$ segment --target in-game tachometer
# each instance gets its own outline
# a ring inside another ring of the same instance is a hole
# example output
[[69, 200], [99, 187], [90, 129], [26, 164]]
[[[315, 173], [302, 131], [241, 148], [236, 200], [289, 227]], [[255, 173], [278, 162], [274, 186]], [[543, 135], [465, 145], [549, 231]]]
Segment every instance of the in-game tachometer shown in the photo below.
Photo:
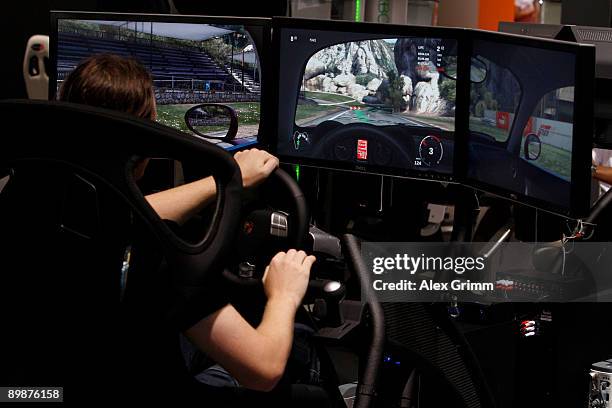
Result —
[[444, 153], [443, 145], [441, 140], [439, 137], [432, 135], [428, 135], [422, 139], [419, 145], [419, 159], [417, 159], [417, 165], [420, 160], [421, 165], [425, 165], [430, 167], [438, 165], [442, 161]]

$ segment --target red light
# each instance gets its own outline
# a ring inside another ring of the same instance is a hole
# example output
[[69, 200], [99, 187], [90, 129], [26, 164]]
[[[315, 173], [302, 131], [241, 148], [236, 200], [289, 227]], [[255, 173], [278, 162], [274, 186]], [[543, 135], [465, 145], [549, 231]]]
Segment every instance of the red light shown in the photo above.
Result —
[[243, 226], [243, 230], [246, 235], [250, 235], [254, 230], [255, 228], [255, 224], [251, 221], [246, 221]]
[[368, 140], [358, 139], [357, 144], [357, 159], [360, 160], [367, 160], [368, 150]]

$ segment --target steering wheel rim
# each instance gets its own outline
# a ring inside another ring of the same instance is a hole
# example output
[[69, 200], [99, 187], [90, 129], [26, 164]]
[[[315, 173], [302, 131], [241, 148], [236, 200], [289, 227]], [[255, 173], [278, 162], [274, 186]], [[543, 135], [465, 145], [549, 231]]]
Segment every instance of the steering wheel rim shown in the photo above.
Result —
[[[33, 160], [59, 163], [86, 174], [90, 174], [112, 188], [133, 208], [135, 212], [157, 237], [170, 263], [178, 267], [173, 281], [180, 286], [198, 287], [207, 285], [210, 273], [214, 274], [227, 254], [227, 248], [237, 226], [242, 185], [239, 167], [231, 155], [219, 147], [189, 136], [176, 130], [147, 120], [135, 118], [131, 115], [101, 108], [61, 102], [8, 100], [0, 102], [2, 115], [27, 122], [29, 117], [53, 118], [54, 128], [61, 129], [62, 138], [48, 139], [43, 131], [37, 132], [39, 126], [48, 132], [49, 123], [29, 127], [29, 138], [7, 139], [0, 153], [0, 163], [26, 163]], [[133, 177], [136, 155], [143, 157], [167, 157], [194, 162], [206, 162], [206, 168], [215, 179], [218, 195], [211, 228], [203, 239], [195, 243], [184, 241], [164, 223], [142, 195]], [[130, 137], [109, 138], [107, 134], [100, 134], [109, 128], [123, 128]], [[92, 125], [92, 136], [86, 139], [82, 138], [82, 122]], [[80, 155], [74, 155], [73, 151], [79, 151]]]

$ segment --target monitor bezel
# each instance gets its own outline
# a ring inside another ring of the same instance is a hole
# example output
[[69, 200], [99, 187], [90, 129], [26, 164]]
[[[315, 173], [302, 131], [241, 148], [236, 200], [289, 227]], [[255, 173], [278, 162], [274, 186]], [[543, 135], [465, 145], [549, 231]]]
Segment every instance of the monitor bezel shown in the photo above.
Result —
[[[278, 138], [278, 127], [266, 135], [263, 142], [272, 153], [278, 156], [281, 162], [289, 164], [368, 174], [372, 174], [430, 181], [460, 183], [464, 172], [463, 160], [458, 159], [466, 140], [468, 105], [460, 101], [467, 101], [469, 97], [469, 83], [461, 73], [469, 69], [468, 48], [466, 44], [468, 29], [454, 28], [415, 26], [375, 23], [338, 21], [279, 17], [274, 17], [272, 21], [273, 36], [271, 48], [278, 51], [274, 54], [273, 67], [274, 74], [277, 79], [281, 68], [280, 54], [281, 30], [292, 29], [331, 31], [338, 31], [361, 34], [389, 35], [391, 37], [420, 37], [456, 39], [458, 47], [458, 71], [455, 119], [453, 171], [449, 174], [411, 169], [402, 169], [371, 165], [364, 165], [347, 162], [338, 162], [280, 154], [277, 148]], [[279, 124], [278, 107], [280, 103], [280, 84], [276, 83], [273, 101], [274, 105], [272, 123]]]
[[[590, 208], [591, 186], [591, 155], [593, 128], [595, 69], [595, 47], [591, 45], [506, 33], [499, 33], [480, 30], [472, 30], [471, 43], [478, 40], [496, 42], [506, 44], [539, 48], [546, 44], [546, 48], [576, 55], [575, 91], [574, 100], [574, 121], [573, 125], [570, 202], [568, 207], [529, 196], [471, 178], [468, 172], [470, 163], [466, 152], [465, 158], [466, 168], [464, 184], [515, 202], [568, 218], [577, 219], [585, 217], [589, 214]], [[467, 132], [468, 144], [470, 140], [468, 112], [468, 127]], [[580, 135], [589, 139], [587, 144], [581, 139]], [[472, 53], [472, 46], [470, 46], [470, 56]]]
[[[58, 21], [63, 19], [100, 20], [119, 21], [124, 20], [142, 22], [159, 22], [197, 24], [242, 25], [248, 30], [249, 26], [261, 27], [262, 38], [258, 39], [251, 34], [259, 60], [261, 80], [260, 113], [260, 118], [257, 142], [259, 146], [262, 135], [268, 132], [268, 126], [274, 126], [265, 119], [269, 116], [268, 111], [271, 106], [269, 99], [274, 94], [268, 90], [273, 81], [269, 74], [271, 70], [267, 68], [272, 64], [271, 57], [272, 51], [269, 46], [271, 42], [272, 19], [260, 17], [203, 16], [197, 15], [184, 15], [164, 14], [97, 12], [53, 10], [50, 13], [50, 51], [49, 62], [51, 69], [49, 73], [49, 100], [55, 99], [57, 78]], [[231, 151], [237, 151], [256, 146], [249, 144], [244, 146], [238, 146]]]

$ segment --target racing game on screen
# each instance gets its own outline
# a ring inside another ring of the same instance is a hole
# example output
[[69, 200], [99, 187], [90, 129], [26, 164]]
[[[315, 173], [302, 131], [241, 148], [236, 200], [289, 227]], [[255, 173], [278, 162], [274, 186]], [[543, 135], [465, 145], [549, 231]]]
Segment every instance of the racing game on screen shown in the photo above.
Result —
[[246, 27], [239, 25], [221, 25], [160, 22], [60, 19], [58, 23], [56, 72], [58, 89], [68, 74], [84, 59], [95, 54], [113, 54], [137, 59], [149, 70], [153, 77], [159, 122], [186, 132], [190, 132], [184, 118], [186, 112], [195, 105], [209, 103], [226, 105], [237, 115], [239, 125], [237, 133], [232, 140], [222, 139], [227, 131], [212, 128], [205, 139], [228, 150], [232, 150], [256, 143], [259, 129], [261, 89], [260, 66], [254, 43]]
[[[350, 164], [357, 169], [397, 172], [406, 170], [451, 174], [453, 170], [457, 61], [457, 42], [453, 40], [408, 37], [398, 38], [370, 35], [365, 40], [363, 34], [334, 33], [320, 31], [286, 30], [281, 33], [281, 82], [292, 83], [284, 67], [295, 71], [293, 95], [286, 94], [287, 100], [296, 101], [288, 116], [284, 115], [281, 108], [278, 149], [281, 155], [324, 161], [334, 168], [334, 163]], [[290, 88], [280, 90], [281, 99]]]
[[576, 59], [573, 53], [516, 45], [500, 47], [497, 43], [488, 41], [475, 41], [471, 65], [471, 97], [470, 110], [469, 177], [488, 186], [493, 186], [511, 193], [516, 193], [566, 208], [570, 207], [574, 113], [574, 91], [576, 71]]

